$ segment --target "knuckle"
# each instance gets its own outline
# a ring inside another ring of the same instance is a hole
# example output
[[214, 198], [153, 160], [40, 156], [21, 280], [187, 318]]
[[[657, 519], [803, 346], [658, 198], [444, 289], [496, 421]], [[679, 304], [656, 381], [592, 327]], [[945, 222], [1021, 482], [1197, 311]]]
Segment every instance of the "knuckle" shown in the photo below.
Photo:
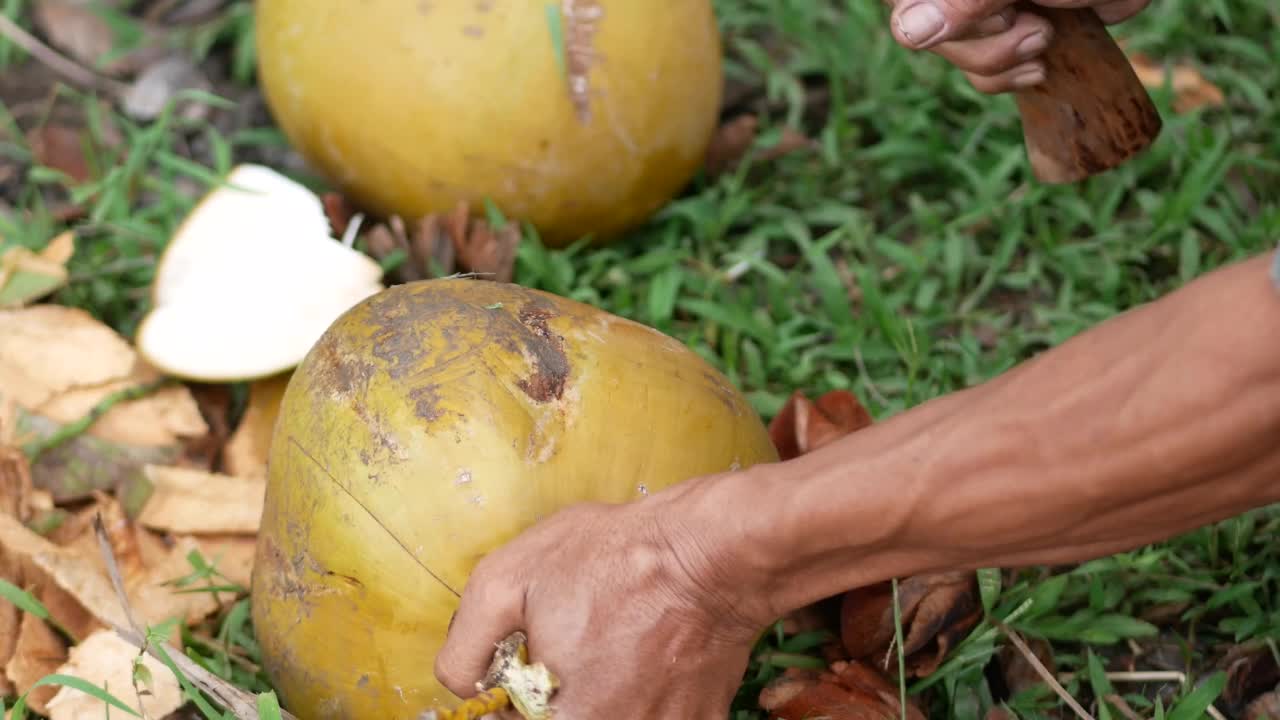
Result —
[[951, 22], [961, 25], [967, 25], [979, 22], [992, 15], [991, 3], [983, 0], [951, 0], [943, 4]]
[[1010, 65], [1008, 58], [997, 52], [993, 52], [985, 45], [974, 45], [982, 41], [972, 41], [967, 43], [949, 43], [935, 48], [934, 52], [945, 59], [960, 70], [968, 74], [980, 76], [994, 76], [1006, 70]]
[[448, 645], [437, 655], [434, 665], [433, 671], [437, 680], [451, 691], [457, 694], [464, 694], [469, 690], [471, 683], [462, 676], [448, 651]]
[[462, 603], [479, 608], [492, 608], [504, 602], [509, 591], [503, 577], [494, 570], [477, 566], [476, 570], [468, 580], [464, 589]]
[[1005, 91], [1002, 83], [998, 79], [979, 75], [972, 73], [965, 73], [971, 85], [979, 92], [986, 95], [998, 95]]
[[965, 69], [977, 75], [984, 76], [994, 76], [1009, 70], [1012, 66], [1007, 57], [993, 53], [978, 55], [970, 59]]

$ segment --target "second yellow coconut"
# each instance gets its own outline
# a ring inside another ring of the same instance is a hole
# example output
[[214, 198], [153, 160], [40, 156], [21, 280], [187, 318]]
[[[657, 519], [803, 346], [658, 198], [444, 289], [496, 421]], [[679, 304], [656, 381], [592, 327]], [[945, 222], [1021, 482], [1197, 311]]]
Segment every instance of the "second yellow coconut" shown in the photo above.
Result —
[[303, 157], [366, 208], [409, 218], [452, 209], [462, 200], [478, 209], [488, 199], [507, 215], [536, 225], [546, 243], [559, 247], [586, 236], [607, 240], [649, 218], [685, 186], [701, 166], [717, 121], [722, 91], [721, 41], [711, 0], [656, 3], [651, 0], [560, 0], [556, 2], [510, 2], [489, 0], [257, 0], [256, 30], [261, 85], [277, 122]]

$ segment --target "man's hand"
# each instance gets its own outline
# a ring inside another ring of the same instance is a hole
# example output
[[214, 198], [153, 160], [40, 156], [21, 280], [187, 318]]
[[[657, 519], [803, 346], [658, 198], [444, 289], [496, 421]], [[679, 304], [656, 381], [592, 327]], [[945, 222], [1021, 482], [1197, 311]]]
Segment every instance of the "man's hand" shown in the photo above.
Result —
[[700, 504], [683, 486], [629, 505], [581, 505], [559, 512], [484, 558], [471, 574], [446, 642], [437, 659], [435, 676], [456, 695], [471, 696], [488, 668], [497, 643], [516, 629], [527, 632], [530, 660], [546, 664], [561, 680], [552, 704], [555, 720], [595, 720], [612, 717], [709, 719], [726, 717], [759, 630], [773, 619], [730, 591], [750, 597], [750, 584], [732, 582], [723, 571], [734, 565], [716, 556], [702, 528], [677, 521]]
[[[984, 93], [997, 94], [1033, 86], [1045, 81], [1045, 68], [1038, 59], [1051, 42], [1053, 29], [1044, 19], [1034, 14], [1015, 11], [1012, 0], [895, 0], [891, 21], [891, 29], [896, 40], [907, 49], [932, 51], [962, 70], [975, 88]], [[1073, 8], [1092, 7], [1107, 24], [1115, 24], [1135, 16], [1149, 4], [1150, 0], [1034, 0], [1035, 4], [1046, 7]]]

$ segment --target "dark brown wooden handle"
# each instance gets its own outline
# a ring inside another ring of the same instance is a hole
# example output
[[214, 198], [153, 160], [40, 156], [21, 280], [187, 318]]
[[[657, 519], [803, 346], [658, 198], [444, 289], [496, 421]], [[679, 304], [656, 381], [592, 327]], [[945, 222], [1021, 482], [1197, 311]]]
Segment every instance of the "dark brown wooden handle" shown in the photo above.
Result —
[[1147, 149], [1161, 133], [1162, 121], [1151, 98], [1126, 57], [1093, 9], [1050, 9], [1024, 0], [1017, 5], [1020, 11], [1039, 14], [1049, 20], [1055, 28], [1053, 41], [1042, 57], [1046, 65], [1046, 81], [1039, 86], [1014, 93], [1022, 119], [1028, 157], [1035, 176], [1044, 183], [1073, 183], [1112, 169]]

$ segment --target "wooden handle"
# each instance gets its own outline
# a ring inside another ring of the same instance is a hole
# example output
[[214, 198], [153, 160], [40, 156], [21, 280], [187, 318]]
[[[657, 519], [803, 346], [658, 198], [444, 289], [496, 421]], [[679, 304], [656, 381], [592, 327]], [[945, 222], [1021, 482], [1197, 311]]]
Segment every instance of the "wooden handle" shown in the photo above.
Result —
[[1017, 9], [1046, 17], [1054, 27], [1054, 40], [1042, 57], [1046, 65], [1046, 81], [1039, 86], [1014, 93], [1022, 119], [1028, 158], [1035, 176], [1042, 182], [1056, 184], [1077, 182], [1117, 167], [1148, 148], [1162, 131], [1162, 121], [1154, 104], [1125, 55], [1092, 8], [1067, 10], [1043, 7], [1023, 0]]

